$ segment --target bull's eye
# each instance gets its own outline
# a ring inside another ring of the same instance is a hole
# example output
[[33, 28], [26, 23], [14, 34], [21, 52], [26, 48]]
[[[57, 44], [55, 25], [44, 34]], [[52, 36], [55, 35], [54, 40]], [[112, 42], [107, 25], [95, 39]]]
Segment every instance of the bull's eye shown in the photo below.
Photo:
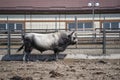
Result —
[[73, 37], [73, 41], [74, 40], [77, 38]]

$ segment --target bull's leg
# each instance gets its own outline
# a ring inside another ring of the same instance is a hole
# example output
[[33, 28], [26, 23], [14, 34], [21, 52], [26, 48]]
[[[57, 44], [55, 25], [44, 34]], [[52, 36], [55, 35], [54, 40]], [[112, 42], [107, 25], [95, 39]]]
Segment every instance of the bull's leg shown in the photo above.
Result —
[[27, 56], [27, 52], [24, 51], [23, 54], [24, 54], [23, 57], [23, 61], [27, 61], [27, 57], [25, 56]]
[[55, 59], [57, 62], [58, 58], [58, 54], [60, 53], [57, 53], [59, 52], [55, 53]]
[[29, 56], [31, 52], [24, 52], [23, 61], [29, 61]]
[[57, 62], [58, 59], [58, 56], [59, 52], [58, 51], [54, 51], [54, 58]]
[[25, 47], [24, 52], [23, 61], [29, 61], [29, 56], [32, 50], [33, 49], [29, 47]]

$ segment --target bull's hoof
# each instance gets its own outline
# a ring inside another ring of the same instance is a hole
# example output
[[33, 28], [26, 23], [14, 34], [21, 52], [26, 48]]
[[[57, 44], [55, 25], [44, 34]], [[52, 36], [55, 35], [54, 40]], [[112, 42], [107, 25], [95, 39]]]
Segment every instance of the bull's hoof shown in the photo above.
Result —
[[42, 61], [46, 62], [50, 60], [49, 59], [47, 58]]
[[54, 54], [53, 60], [54, 59], [56, 61], [58, 61], [58, 54]]
[[53, 60], [56, 61], [60, 60], [59, 59], [55, 57]]
[[23, 58], [24, 63], [25, 62], [28, 62], [30, 60], [28, 59]]

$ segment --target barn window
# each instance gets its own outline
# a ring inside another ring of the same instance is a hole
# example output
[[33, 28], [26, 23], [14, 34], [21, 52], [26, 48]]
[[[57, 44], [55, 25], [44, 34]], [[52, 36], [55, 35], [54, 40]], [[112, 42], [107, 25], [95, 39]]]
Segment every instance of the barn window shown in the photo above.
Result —
[[23, 23], [0, 23], [0, 30], [4, 30], [8, 29], [8, 26], [11, 31], [17, 31], [15, 30], [19, 31], [17, 30], [22, 30], [23, 26]]
[[19, 23], [16, 23], [16, 30], [22, 30], [22, 28], [23, 24]]
[[83, 28], [83, 23], [78, 23], [78, 28]]
[[108, 22], [104, 22], [103, 25], [104, 28], [111, 28], [110, 25], [110, 23]]
[[103, 27], [109, 29], [115, 29], [120, 28], [120, 24], [119, 26], [120, 22], [103, 22]]
[[6, 30], [6, 24], [4, 23], [0, 23], [0, 30]]
[[[92, 22], [79, 22], [78, 24], [78, 28], [77, 28], [79, 31], [83, 31], [90, 30], [94, 27], [92, 27]], [[68, 27], [70, 31], [71, 30], [75, 30], [76, 28], [76, 24], [74, 23], [69, 23]]]
[[111, 28], [119, 28], [119, 22], [111, 22]]
[[85, 24], [85, 28], [94, 28], [92, 26], [92, 22], [85, 22], [87, 23], [83, 23]]
[[11, 31], [14, 31], [15, 27], [14, 23], [8, 23], [8, 26]]
[[73, 30], [75, 30], [76, 25], [74, 24], [76, 23], [69, 23], [69, 25], [68, 26], [70, 31]]

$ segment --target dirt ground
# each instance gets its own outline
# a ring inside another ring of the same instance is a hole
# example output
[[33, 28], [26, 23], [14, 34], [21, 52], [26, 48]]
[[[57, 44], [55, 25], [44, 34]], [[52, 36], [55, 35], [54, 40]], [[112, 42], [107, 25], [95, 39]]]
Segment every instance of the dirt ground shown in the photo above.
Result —
[[26, 63], [27, 62], [19, 61], [0, 61], [0, 80], [120, 80], [120, 59], [108, 60], [87, 60], [81, 59], [79, 60], [67, 60], [49, 61], [46, 62], [42, 61], [36, 61], [34, 62], [30, 61]]

